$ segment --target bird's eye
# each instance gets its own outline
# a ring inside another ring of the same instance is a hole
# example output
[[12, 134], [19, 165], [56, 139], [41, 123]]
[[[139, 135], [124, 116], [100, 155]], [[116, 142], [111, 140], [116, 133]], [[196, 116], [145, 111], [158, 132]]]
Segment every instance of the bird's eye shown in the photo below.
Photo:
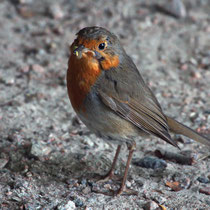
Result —
[[102, 44], [99, 44], [98, 48], [100, 49], [98, 50], [103, 50], [105, 48], [106, 44], [105, 43], [101, 43]]

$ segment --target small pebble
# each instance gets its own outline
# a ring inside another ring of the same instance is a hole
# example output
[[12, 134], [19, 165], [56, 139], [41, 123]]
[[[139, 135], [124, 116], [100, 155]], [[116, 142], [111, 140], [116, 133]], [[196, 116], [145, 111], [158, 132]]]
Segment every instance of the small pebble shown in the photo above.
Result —
[[197, 71], [193, 71], [191, 74], [192, 78], [195, 79], [201, 79], [202, 77], [202, 75]]
[[210, 206], [210, 200], [205, 200], [208, 205]]
[[93, 182], [88, 180], [87, 184], [88, 182], [88, 186], [93, 187], [95, 185], [97, 185]]
[[148, 157], [145, 157], [141, 159], [135, 159], [133, 160], [133, 164], [134, 164], [141, 167], [145, 168], [158, 169], [162, 169], [167, 167], [167, 163], [163, 160], [157, 158], [146, 156]]
[[31, 148], [31, 154], [39, 157], [40, 156], [48, 156], [52, 151], [52, 147], [46, 145], [46, 144], [39, 142], [39, 144], [33, 144]]
[[67, 181], [66, 179], [66, 183], [69, 185], [74, 186], [76, 182], [77, 184], [78, 182], [78, 180], [72, 179], [68, 179]]
[[55, 3], [53, 5], [52, 3], [50, 7], [49, 8], [49, 14], [55, 19], [62, 19], [64, 17], [64, 13], [62, 9], [59, 4]]
[[37, 64], [33, 64], [32, 66], [32, 70], [38, 73], [44, 73], [45, 71], [45, 70], [41, 65]]
[[82, 207], [84, 204], [82, 200], [78, 198], [74, 200], [74, 202], [77, 208], [78, 207]]
[[94, 145], [94, 141], [93, 143], [92, 139], [87, 136], [84, 136], [83, 140], [82, 138], [82, 143], [83, 143], [89, 146], [89, 147], [93, 147]]
[[0, 159], [0, 169], [4, 168], [6, 164], [7, 164], [9, 160], [7, 159]]
[[210, 56], [208, 57], [206, 57], [202, 58], [201, 63], [203, 68], [208, 68], [210, 65]]
[[207, 195], [210, 195], [210, 187], [204, 187], [200, 189], [199, 192]]
[[168, 199], [164, 197], [157, 195], [159, 196], [155, 196], [152, 200], [156, 201], [158, 204], [164, 204], [167, 200]]
[[197, 66], [198, 63], [197, 63], [196, 59], [192, 58], [190, 58], [190, 63], [196, 66]]
[[210, 180], [208, 178], [204, 177], [198, 177], [197, 179], [200, 183], [204, 183], [205, 184], [210, 183]]
[[164, 10], [174, 16], [178, 18], [185, 18], [186, 16], [186, 11], [185, 6], [181, 0], [172, 0], [168, 1], [164, 1], [165, 4], [161, 7]]
[[111, 185], [110, 184], [106, 184], [105, 183], [104, 188], [109, 189], [111, 189]]
[[96, 197], [91, 197], [89, 198], [88, 198], [87, 202], [90, 204], [96, 203], [97, 202]]
[[190, 116], [190, 119], [193, 123], [194, 121], [198, 116], [198, 113], [195, 112], [191, 112], [189, 118]]
[[30, 68], [29, 65], [26, 65], [20, 68], [20, 70], [21, 72], [25, 73], [29, 72]]
[[86, 187], [81, 191], [85, 194], [89, 194], [91, 191], [90, 187]]
[[24, 18], [30, 18], [34, 16], [35, 16], [35, 12], [34, 11], [33, 12], [31, 8], [24, 5], [20, 5], [22, 6], [18, 7], [18, 13]]
[[144, 207], [145, 210], [154, 210], [159, 209], [159, 205], [155, 202], [154, 201], [150, 201], [147, 203], [146, 204]]
[[172, 190], [177, 192], [183, 189], [181, 186], [180, 182], [176, 181], [172, 182], [167, 181], [166, 184], [166, 186], [172, 189]]
[[81, 181], [81, 185], [86, 185], [87, 184], [87, 180], [86, 179], [82, 179]]
[[180, 69], [184, 71], [188, 70], [188, 64], [182, 64], [180, 68]]
[[131, 182], [127, 180], [126, 182], [126, 186], [129, 188], [130, 188], [132, 184], [131, 183]]
[[5, 82], [5, 84], [9, 85], [13, 85], [15, 83], [15, 79], [14, 76], [12, 76], [8, 75], [8, 76], [4, 78], [0, 78]]
[[57, 206], [57, 208], [59, 210], [72, 210], [76, 209], [75, 203], [72, 201], [68, 201], [67, 204], [62, 205], [64, 204]]

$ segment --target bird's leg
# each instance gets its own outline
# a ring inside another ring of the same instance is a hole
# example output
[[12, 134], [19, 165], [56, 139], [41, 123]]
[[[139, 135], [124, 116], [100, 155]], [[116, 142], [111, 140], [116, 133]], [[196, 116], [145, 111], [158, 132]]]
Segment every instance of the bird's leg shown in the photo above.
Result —
[[131, 190], [126, 188], [125, 185], [127, 178], [129, 168], [133, 153], [136, 149], [136, 144], [134, 140], [131, 144], [129, 143], [127, 143], [127, 148], [128, 146], [129, 153], [127, 161], [125, 170], [122, 182], [120, 187], [119, 190], [114, 193], [115, 195], [119, 195], [123, 193], [123, 192], [127, 192], [129, 194], [135, 194], [136, 196], [137, 192], [133, 190]]
[[120, 152], [121, 146], [122, 145], [118, 145], [114, 158], [112, 164], [111, 168], [108, 173], [103, 176], [102, 175], [102, 179], [98, 181], [98, 183], [107, 181], [108, 180], [112, 178], [114, 174], [114, 171], [117, 160]]
[[[116, 191], [111, 190], [111, 192], [107, 192], [93, 191], [93, 192], [102, 194], [107, 195], [112, 195], [117, 196], [123, 193], [124, 192], [128, 194], [126, 195], [137, 195], [137, 192], [131, 189], [127, 189], [125, 185], [127, 178], [129, 168], [133, 153], [136, 149], [136, 143], [134, 142], [130, 143], [127, 143], [127, 148], [128, 146], [129, 153], [128, 157], [124, 174], [123, 179], [121, 183], [121, 184], [120, 188]], [[101, 180], [97, 182], [102, 182], [105, 180], [105, 181], [111, 178], [114, 174], [113, 172], [116, 164], [117, 158], [118, 158], [121, 147], [121, 145], [119, 145], [116, 151], [116, 153], [113, 161], [112, 166], [109, 172], [103, 177], [102, 181]]]

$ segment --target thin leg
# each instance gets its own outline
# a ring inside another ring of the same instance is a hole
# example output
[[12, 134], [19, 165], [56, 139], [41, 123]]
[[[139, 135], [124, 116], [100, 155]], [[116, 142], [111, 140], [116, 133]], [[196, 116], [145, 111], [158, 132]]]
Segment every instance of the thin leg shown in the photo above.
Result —
[[116, 195], [119, 195], [123, 193], [123, 191], [131, 192], [131, 194], [136, 194], [136, 192], [132, 190], [125, 189], [125, 185], [127, 178], [129, 168], [131, 160], [132, 160], [132, 156], [134, 151], [135, 151], [136, 147], [136, 143], [134, 142], [130, 145], [127, 144], [129, 151], [129, 153], [127, 161], [125, 170], [122, 182], [120, 188], [116, 193]]
[[[128, 196], [129, 195], [137, 195], [137, 192], [131, 189], [127, 189], [125, 186], [125, 185], [127, 178], [129, 168], [133, 153], [135, 151], [136, 147], [136, 143], [134, 142], [130, 143], [132, 144], [127, 144], [127, 145], [129, 152], [129, 153], [128, 157], [124, 174], [122, 182], [120, 187], [119, 190], [115, 191], [111, 191], [111, 194], [110, 193], [110, 192], [105, 192], [97, 191], [93, 190], [93, 192], [98, 193], [104, 194], [104, 195], [114, 195], [114, 196], [122, 194], [124, 192], [126, 192]], [[114, 175], [113, 172], [116, 164], [117, 158], [118, 158], [121, 147], [121, 145], [119, 145], [116, 151], [116, 152], [110, 171], [104, 177], [104, 179], [99, 181], [104, 182], [102, 181], [107, 180], [109, 179]]]
[[120, 152], [121, 146], [122, 145], [118, 145], [114, 158], [114, 160], [113, 160], [111, 168], [107, 174], [103, 176], [103, 178], [97, 182], [104, 182], [112, 178], [114, 174], [114, 171], [117, 160]]

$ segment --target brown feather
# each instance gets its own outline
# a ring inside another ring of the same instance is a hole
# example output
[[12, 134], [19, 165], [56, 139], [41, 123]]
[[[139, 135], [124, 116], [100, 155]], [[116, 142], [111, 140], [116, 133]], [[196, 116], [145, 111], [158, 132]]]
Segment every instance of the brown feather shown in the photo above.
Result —
[[171, 138], [169, 133], [168, 132], [168, 127], [164, 117], [164, 115], [157, 114], [153, 112], [146, 107], [139, 103], [137, 107], [137, 102], [132, 99], [131, 101], [123, 101], [116, 98], [117, 97], [109, 96], [103, 92], [99, 92], [100, 97], [101, 99], [104, 103], [106, 105], [114, 111], [119, 115], [147, 133], [152, 134], [160, 138], [176, 147], [178, 147], [177, 143], [173, 140]]

